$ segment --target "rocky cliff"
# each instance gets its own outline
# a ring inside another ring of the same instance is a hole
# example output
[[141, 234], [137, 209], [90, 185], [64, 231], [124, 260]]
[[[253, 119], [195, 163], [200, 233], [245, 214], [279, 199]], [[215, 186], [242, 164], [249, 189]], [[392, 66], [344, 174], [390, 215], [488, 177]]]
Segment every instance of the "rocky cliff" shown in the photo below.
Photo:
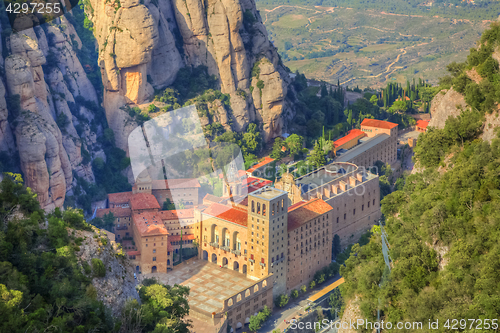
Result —
[[104, 89], [104, 106], [109, 126], [114, 130], [117, 147], [127, 150], [126, 141], [129, 133], [136, 125], [132, 118], [120, 108], [126, 105], [144, 107], [149, 103], [156, 89], [161, 89], [173, 83], [179, 70], [184, 67], [207, 66], [209, 74], [218, 77], [221, 92], [230, 95], [232, 109], [224, 115], [219, 115], [218, 119], [227, 119], [226, 127], [230, 124], [231, 130], [242, 131], [252, 120], [263, 124], [264, 139], [269, 140], [281, 133], [283, 126], [283, 114], [287, 89], [288, 76], [280, 62], [276, 50], [267, 37], [267, 33], [253, 0], [159, 0], [117, 0], [113, 2], [104, 0], [89, 0], [84, 9], [94, 25], [94, 33], [99, 45], [99, 63], [102, 73]]
[[[3, 68], [0, 83], [0, 171], [22, 171], [27, 185], [35, 191], [43, 207], [47, 210], [62, 206], [67, 195], [84, 192], [81, 182], [91, 183], [95, 180], [91, 165], [92, 160], [97, 157], [106, 158], [99, 141], [107, 124], [113, 131], [116, 146], [127, 151], [127, 135], [138, 125], [135, 119], [122, 109], [126, 106], [145, 108], [150, 104], [155, 92], [172, 84], [181, 68], [205, 66], [209, 74], [216, 77], [220, 91], [230, 96], [230, 108], [224, 108], [218, 99], [212, 103], [217, 112], [211, 119], [202, 119], [203, 123], [217, 122], [222, 124], [225, 130], [242, 131], [252, 121], [260, 123], [265, 141], [282, 133], [287, 87], [290, 79], [281, 64], [275, 48], [268, 40], [267, 34], [253, 0], [159, 0], [114, 0], [90, 0], [84, 2], [86, 12], [91, 21], [75, 20], [75, 10], [49, 23], [13, 34], [6, 23], [3, 24], [0, 64]], [[82, 60], [82, 37], [79, 25], [89, 28], [90, 22], [96, 41], [95, 46], [86, 38], [85, 47], [98, 50], [98, 60], [94, 64]], [[102, 76], [103, 90], [96, 86], [101, 84], [89, 79], [99, 68]], [[107, 123], [98, 113], [103, 106]]]
[[[0, 81], [0, 143], [1, 161], [4, 171], [22, 170], [27, 185], [35, 191], [42, 206], [47, 210], [62, 206], [67, 192], [71, 192], [72, 188], [75, 184], [74, 174], [91, 183], [95, 180], [89, 160], [84, 161], [81, 151], [99, 151], [93, 147], [96, 142], [96, 134], [102, 130], [102, 126], [94, 126], [92, 131], [89, 124], [94, 118], [94, 114], [79, 103], [75, 103], [75, 99], [98, 103], [96, 90], [90, 82], [76, 54], [77, 50], [82, 46], [73, 26], [64, 16], [50, 24], [40, 26], [12, 34], [7, 31], [3, 33], [5, 45], [0, 62], [3, 66], [4, 75]], [[79, 127], [80, 133], [75, 129]]]

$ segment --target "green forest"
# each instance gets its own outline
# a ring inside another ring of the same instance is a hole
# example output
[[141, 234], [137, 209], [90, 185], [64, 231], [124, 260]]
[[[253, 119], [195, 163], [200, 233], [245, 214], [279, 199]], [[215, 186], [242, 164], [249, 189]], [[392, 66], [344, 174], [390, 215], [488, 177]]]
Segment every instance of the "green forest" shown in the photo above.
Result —
[[[500, 234], [500, 133], [489, 143], [479, 138], [484, 125], [484, 114], [492, 111], [488, 98], [496, 100], [496, 96], [486, 87], [496, 86], [499, 66], [488, 67], [488, 71], [481, 68], [489, 66], [492, 51], [498, 43], [499, 27], [495, 25], [483, 35], [481, 50], [472, 49], [466, 63], [447, 66], [452, 75], [441, 80], [459, 89], [464, 88], [466, 99], [471, 108], [462, 111], [458, 117], [448, 119], [443, 129], [431, 128], [419, 137], [415, 151], [415, 162], [423, 168], [422, 172], [406, 176], [404, 184], [381, 201], [390, 248], [391, 270], [387, 268], [383, 258], [380, 232], [374, 232], [368, 244], [361, 246], [357, 244], [352, 247], [349, 257], [340, 271], [346, 281], [342, 288], [343, 297], [350, 300], [359, 295], [362, 315], [369, 320], [376, 320], [378, 308], [381, 312], [381, 319], [392, 322], [405, 321], [428, 323], [437, 320], [441, 323], [438, 332], [450, 332], [452, 328], [445, 326], [447, 319], [464, 319], [468, 325], [459, 324], [460, 331], [471, 331], [470, 324], [472, 319], [482, 319], [481, 328], [488, 330], [486, 319], [497, 319], [500, 312], [500, 275], [500, 246], [498, 242]], [[484, 79], [480, 85], [463, 78], [465, 71], [476, 69]], [[482, 93], [467, 95], [472, 90]]]
[[134, 299], [127, 302], [120, 317], [113, 319], [110, 309], [97, 299], [97, 290], [92, 284], [92, 280], [104, 278], [108, 269], [100, 259], [95, 258], [88, 262], [82, 261], [76, 254], [80, 249], [81, 239], [75, 238], [75, 230], [92, 231], [92, 227], [85, 222], [81, 210], [69, 209], [62, 212], [58, 209], [48, 215], [41, 210], [35, 195], [23, 185], [22, 177], [17, 174], [5, 173], [0, 185], [0, 287], [0, 332], [73, 332], [77, 333], [92, 332], [154, 332], [158, 333], [177, 332], [189, 333], [189, 323], [184, 318], [190, 312], [186, 298], [189, 293], [189, 288], [176, 285], [170, 286], [159, 284], [154, 280], [145, 280], [139, 287], [139, 295], [141, 303]]

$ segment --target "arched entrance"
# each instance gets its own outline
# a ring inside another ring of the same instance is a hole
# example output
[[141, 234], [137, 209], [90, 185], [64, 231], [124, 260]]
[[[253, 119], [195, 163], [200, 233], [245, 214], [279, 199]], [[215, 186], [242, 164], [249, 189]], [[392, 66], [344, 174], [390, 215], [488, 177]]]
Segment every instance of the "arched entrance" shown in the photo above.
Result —
[[213, 252], [211, 260], [213, 264], [214, 263], [217, 263], [217, 255], [214, 253]]
[[156, 273], [157, 272], [157, 268], [158, 267], [154, 266], [152, 268], [152, 273]]
[[247, 266], [245, 263], [242, 267], [242, 273], [245, 274], [247, 273]]
[[234, 261], [233, 264], [233, 270], [238, 272], [239, 270], [239, 263], [236, 261]]
[[203, 260], [207, 260], [208, 262], [208, 252], [204, 250], [203, 253]]
[[228, 259], [224, 257], [223, 256], [222, 263], [222, 267], [224, 268], [228, 268]]

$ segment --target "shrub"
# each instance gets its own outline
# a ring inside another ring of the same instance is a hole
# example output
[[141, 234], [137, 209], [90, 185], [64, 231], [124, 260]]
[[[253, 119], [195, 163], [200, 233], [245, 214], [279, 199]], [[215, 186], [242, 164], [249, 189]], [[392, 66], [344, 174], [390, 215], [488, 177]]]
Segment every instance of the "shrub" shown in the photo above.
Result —
[[92, 268], [93, 272], [95, 277], [103, 277], [106, 275], [106, 271], [105, 267], [103, 263], [100, 259], [96, 258], [94, 258], [91, 260]]

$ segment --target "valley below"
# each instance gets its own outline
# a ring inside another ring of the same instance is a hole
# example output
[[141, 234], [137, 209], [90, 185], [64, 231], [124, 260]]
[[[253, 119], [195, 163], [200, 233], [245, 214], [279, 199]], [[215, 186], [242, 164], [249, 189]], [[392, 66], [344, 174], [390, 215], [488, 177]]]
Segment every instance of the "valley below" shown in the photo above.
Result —
[[402, 82], [415, 77], [419, 77], [434, 85], [446, 71], [446, 65], [453, 61], [460, 62], [465, 60], [470, 48], [474, 47], [479, 36], [493, 22], [489, 20], [456, 19], [430, 15], [396, 14], [374, 9], [362, 10], [344, 7], [327, 7], [308, 5], [290, 5], [268, 4], [258, 1], [257, 5], [271, 40], [278, 49], [285, 65], [293, 71], [297, 70], [310, 78], [351, 86], [379, 88], [392, 81]]

